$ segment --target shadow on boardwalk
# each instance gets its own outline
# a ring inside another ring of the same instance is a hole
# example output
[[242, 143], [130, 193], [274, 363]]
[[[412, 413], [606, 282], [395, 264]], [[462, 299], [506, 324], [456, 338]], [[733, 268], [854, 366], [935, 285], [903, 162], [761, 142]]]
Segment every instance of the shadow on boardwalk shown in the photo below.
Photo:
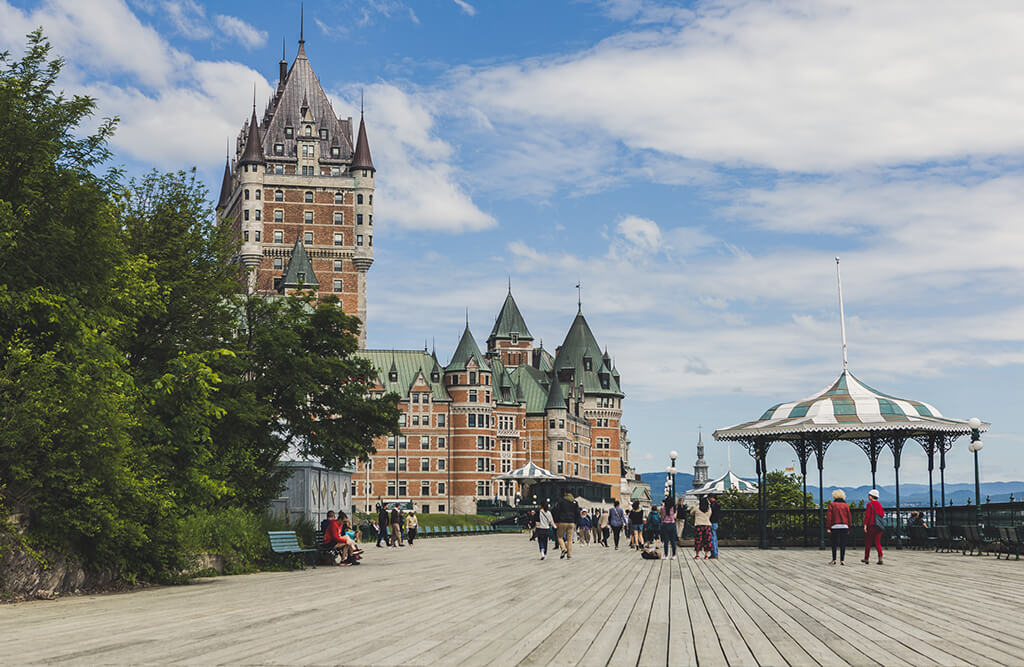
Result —
[[753, 549], [724, 550], [720, 561], [693, 561], [687, 550], [675, 561], [643, 561], [634, 552], [579, 545], [572, 561], [538, 560], [536, 544], [522, 534], [426, 540], [399, 550], [368, 548], [364, 566], [224, 577], [201, 585], [153, 589], [132, 593], [0, 606], [0, 663], [73, 662], [84, 664], [167, 664], [387, 664], [782, 665], [1020, 665], [1024, 654], [1024, 571], [1020, 563], [927, 552], [890, 552], [885, 566], [862, 565], [854, 551], [846, 567], [828, 567], [828, 554], [815, 550], [760, 551]]

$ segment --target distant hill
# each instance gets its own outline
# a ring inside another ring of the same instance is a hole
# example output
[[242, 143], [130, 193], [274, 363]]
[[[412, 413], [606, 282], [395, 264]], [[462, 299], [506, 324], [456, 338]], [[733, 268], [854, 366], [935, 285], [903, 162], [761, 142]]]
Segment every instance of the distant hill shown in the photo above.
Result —
[[[981, 484], [982, 502], [987, 495], [992, 502], [1007, 502], [1011, 493], [1015, 500], [1024, 500], [1024, 481], [1012, 481], [1010, 482], [986, 482]], [[900, 506], [928, 506], [928, 486], [924, 484], [900, 484]], [[974, 500], [974, 483], [947, 483], [945, 488], [947, 505], [951, 499], [955, 505], [965, 505], [968, 499]], [[652, 499], [661, 500], [667, 473], [661, 472], [641, 473], [641, 480], [650, 484]], [[837, 488], [842, 488], [850, 501], [865, 499], [870, 488], [870, 484], [854, 487], [847, 486], [843, 487], [829, 486], [824, 488], [824, 496], [826, 500], [831, 498], [832, 491]], [[881, 502], [887, 506], [896, 504], [895, 486], [883, 486], [878, 487]], [[692, 488], [692, 474], [684, 473], [676, 473], [676, 489], [682, 493]], [[933, 487], [935, 503], [940, 503], [940, 486], [937, 479]], [[816, 500], [818, 496], [818, 486], [809, 484], [807, 490]], [[749, 481], [757, 481], [753, 478]]]

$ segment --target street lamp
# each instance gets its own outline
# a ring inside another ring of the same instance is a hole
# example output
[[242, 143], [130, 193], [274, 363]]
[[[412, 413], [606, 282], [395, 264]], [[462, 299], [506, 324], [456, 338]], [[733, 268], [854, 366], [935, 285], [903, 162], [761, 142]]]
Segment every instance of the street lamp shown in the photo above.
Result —
[[676, 486], [675, 488], [677, 470], [675, 464], [678, 457], [678, 452], [674, 450], [669, 452], [671, 462], [670, 466], [666, 468], [666, 472], [669, 476], [671, 482], [670, 486], [671, 492], [670, 494], [674, 503], [676, 494]]
[[969, 451], [973, 452], [974, 456], [975, 478], [976, 495], [975, 502], [976, 507], [980, 509], [980, 482], [978, 453], [983, 447], [983, 443], [980, 437], [980, 432], [981, 422], [977, 417], [973, 417], [967, 421], [971, 431], [971, 442], [969, 446]]

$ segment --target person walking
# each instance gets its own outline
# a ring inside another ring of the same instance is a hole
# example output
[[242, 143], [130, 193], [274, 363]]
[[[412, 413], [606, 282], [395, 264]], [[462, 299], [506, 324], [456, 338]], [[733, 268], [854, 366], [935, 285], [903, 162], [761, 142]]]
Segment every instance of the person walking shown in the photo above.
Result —
[[845, 501], [845, 492], [841, 489], [835, 489], [832, 493], [832, 501], [829, 505], [825, 517], [826, 530], [830, 535], [832, 554], [831, 566], [836, 564], [837, 546], [839, 551], [839, 559], [840, 565], [845, 565], [845, 554], [849, 531], [852, 520], [849, 506]]
[[585, 543], [589, 545], [591, 534], [591, 519], [588, 514], [586, 509], [581, 511], [580, 520], [578, 527], [579, 535], [579, 540], [581, 543]]
[[[663, 500], [663, 509], [660, 528], [662, 541], [664, 545], [664, 553], [662, 558], [675, 560], [677, 553], [676, 518], [676, 514], [675, 499], [669, 496]], [[671, 558], [669, 555], [671, 545]]]
[[609, 511], [608, 523], [613, 535], [614, 547], [615, 551], [619, 549], [620, 534], [626, 522], [626, 518], [618, 500], [615, 500], [613, 508]]
[[610, 532], [609, 525], [609, 518], [608, 511], [602, 507], [598, 520], [597, 532], [598, 532], [600, 542], [604, 547], [608, 548], [608, 537]]
[[407, 515], [405, 522], [406, 532], [408, 540], [408, 544], [412, 546], [418, 530], [418, 520], [414, 510]]
[[865, 553], [862, 562], [868, 565], [872, 546], [876, 548], [878, 556], [877, 564], [883, 565], [883, 555], [881, 541], [883, 530], [881, 519], [885, 516], [881, 503], [878, 501], [879, 493], [875, 488], [868, 492], [868, 501], [864, 511]]
[[710, 534], [711, 524], [711, 509], [708, 497], [705, 495], [700, 498], [699, 504], [691, 511], [694, 517], [694, 527], [695, 531], [694, 544], [695, 552], [694, 559], [698, 559], [702, 550], [704, 553], [704, 558], [707, 559], [711, 552], [711, 538]]
[[378, 537], [376, 547], [382, 547], [388, 545], [387, 527], [390, 522], [387, 509], [383, 503], [380, 502], [378, 512]]
[[719, 554], [718, 549], [718, 527], [721, 514], [721, 508], [718, 499], [716, 495], [710, 495], [709, 500], [711, 511], [710, 519], [711, 523], [710, 529], [712, 548], [711, 559], [718, 559]]
[[644, 514], [637, 499], [632, 504], [632, 508], [628, 516], [630, 527], [630, 549], [639, 549], [643, 543], [642, 534], [644, 523]]
[[548, 548], [548, 541], [551, 535], [555, 525], [555, 521], [549, 508], [548, 503], [545, 499], [541, 504], [540, 510], [536, 515], [536, 519], [534, 531], [534, 535], [538, 543], [538, 547], [540, 551], [540, 559], [545, 561]]
[[402, 522], [401, 513], [396, 505], [392, 505], [389, 517], [390, 522], [391, 540], [390, 546], [393, 548], [399, 546], [405, 546], [402, 542], [402, 533], [401, 526]]
[[555, 509], [554, 516], [556, 522], [557, 538], [561, 553], [560, 558], [571, 559], [574, 534], [580, 519], [580, 508], [573, 495], [567, 492], [558, 502]]
[[685, 529], [685, 523], [688, 512], [685, 503], [684, 497], [680, 496], [677, 500], [675, 519], [676, 539], [678, 547], [682, 547], [682, 540]]

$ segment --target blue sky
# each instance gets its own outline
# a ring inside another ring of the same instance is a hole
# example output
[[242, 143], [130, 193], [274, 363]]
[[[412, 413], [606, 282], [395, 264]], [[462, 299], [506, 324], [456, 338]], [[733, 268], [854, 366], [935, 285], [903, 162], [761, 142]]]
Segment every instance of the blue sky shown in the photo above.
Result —
[[[1024, 479], [1024, 430], [1018, 422], [1024, 354], [1024, 91], [1017, 64], [1024, 59], [1024, 10], [1015, 2], [803, 2], [715, 0], [685, 4], [638, 0], [555, 2], [306, 1], [306, 50], [339, 115], [358, 115], [359, 92], [365, 92], [369, 138], [378, 174], [376, 262], [369, 275], [369, 346], [410, 348], [435, 338], [442, 358], [454, 349], [468, 307], [473, 331], [482, 343], [502, 302], [508, 278], [531, 331], [550, 349], [560, 342], [576, 310], [576, 281], [582, 281], [584, 313], [622, 372], [634, 463], [641, 471], [663, 468], [670, 448], [682, 451], [681, 466], [690, 465], [697, 434], [757, 417], [774, 403], [803, 397], [829, 384], [841, 369], [834, 258], [842, 256], [851, 371], [885, 393], [929, 402], [947, 415], [993, 422], [981, 460], [985, 480]], [[275, 83], [282, 42], [291, 61], [298, 36], [298, 2], [202, 2], [198, 0], [53, 0], [39, 3], [0, 1], [0, 48], [21, 52], [25, 33], [40, 24], [69, 64], [61, 84], [97, 97], [101, 114], [122, 118], [114, 148], [129, 172], [196, 167], [214, 190], [228, 143], [249, 114], [254, 84], [261, 109]], [[836, 445], [826, 459], [825, 484], [862, 484], [869, 476], [867, 460], [853, 445]], [[907, 482], [927, 481], [924, 454], [908, 444], [900, 477]], [[972, 480], [971, 460], [963, 440], [949, 457], [949, 480]], [[705, 438], [712, 475], [726, 470], [726, 447]], [[769, 456], [771, 466], [787, 466], [794, 456], [780, 446]], [[750, 459], [734, 449], [733, 468], [752, 476]]]

